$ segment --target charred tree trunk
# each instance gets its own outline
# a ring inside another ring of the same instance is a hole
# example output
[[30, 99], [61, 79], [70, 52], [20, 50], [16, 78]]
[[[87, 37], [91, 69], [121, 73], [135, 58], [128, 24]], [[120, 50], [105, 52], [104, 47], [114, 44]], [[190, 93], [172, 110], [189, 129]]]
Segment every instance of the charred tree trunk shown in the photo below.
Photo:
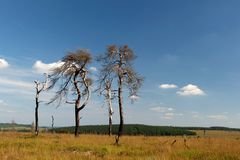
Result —
[[36, 91], [35, 104], [36, 102], [35, 111], [35, 135], [38, 136], [39, 132], [38, 118], [38, 114], [39, 102], [40, 104], [39, 99], [39, 94], [43, 91], [45, 86], [47, 82], [47, 76], [46, 74], [46, 78], [45, 82], [41, 82], [35, 81], [34, 82], [36, 85]]
[[108, 135], [111, 136], [112, 134], [112, 116], [109, 117], [109, 122]]
[[[76, 72], [74, 78], [74, 85], [76, 89], [77, 93], [78, 96], [76, 101], [75, 104], [75, 122], [76, 120], [75, 129], [75, 136], [77, 137], [79, 136], [79, 132], [80, 118], [81, 120], [80, 114], [79, 116], [81, 110], [86, 106], [90, 98], [91, 93], [89, 87], [87, 83], [86, 76], [86, 71], [82, 69], [82, 73], [81, 74], [80, 71], [78, 71]], [[81, 77], [82, 77], [83, 85], [85, 86], [86, 90], [87, 97], [84, 102], [84, 104], [83, 102], [80, 107], [80, 103], [81, 97], [80, 87], [78, 85], [79, 80], [78, 82], [76, 79], [79, 74], [80, 72]]]
[[38, 121], [38, 114], [39, 100], [38, 101], [39, 93], [37, 88], [36, 94], [36, 98], [35, 99], [36, 103], [35, 112], [35, 134], [37, 137], [39, 132]]
[[51, 117], [52, 121], [52, 125], [51, 123], [52, 129], [52, 133], [54, 133], [54, 116], [52, 115]]
[[118, 134], [116, 138], [116, 144], [119, 144], [120, 136], [122, 135], [124, 122], [123, 112], [122, 103], [122, 78], [123, 77], [119, 76], [119, 82], [118, 95], [119, 111], [120, 118], [120, 122], [119, 127]]
[[75, 107], [75, 137], [78, 137], [79, 135], [79, 122], [80, 118], [79, 117], [79, 113], [78, 108]]
[[79, 75], [79, 71], [76, 71], [74, 78], [74, 85], [76, 89], [77, 93], [77, 95], [78, 95], [76, 100], [75, 103], [75, 137], [78, 137], [79, 135], [79, 123], [80, 119], [79, 114], [80, 111], [79, 108], [81, 96], [80, 90], [78, 86], [77, 76]]

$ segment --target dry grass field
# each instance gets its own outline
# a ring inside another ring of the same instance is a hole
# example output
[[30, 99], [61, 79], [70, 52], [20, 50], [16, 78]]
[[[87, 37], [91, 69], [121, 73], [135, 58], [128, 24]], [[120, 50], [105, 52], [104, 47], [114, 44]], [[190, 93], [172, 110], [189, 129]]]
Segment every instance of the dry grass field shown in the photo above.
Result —
[[[240, 160], [240, 132], [234, 132], [212, 131], [207, 131], [205, 137], [201, 137], [202, 131], [197, 131], [201, 138], [193, 137], [186, 137], [186, 147], [184, 144], [184, 137], [155, 137], [133, 136], [123, 136], [121, 140], [121, 145], [117, 146], [113, 144], [114, 140], [114, 137], [103, 136], [99, 135], [82, 135], [78, 138], [74, 138], [74, 136], [69, 134], [40, 134], [39, 137], [35, 137], [28, 133], [24, 133], [4, 132], [0, 133], [0, 160], [59, 160], [102, 159], [110, 160], [111, 159], [124, 159], [165, 160]], [[172, 144], [175, 139], [177, 143]]]

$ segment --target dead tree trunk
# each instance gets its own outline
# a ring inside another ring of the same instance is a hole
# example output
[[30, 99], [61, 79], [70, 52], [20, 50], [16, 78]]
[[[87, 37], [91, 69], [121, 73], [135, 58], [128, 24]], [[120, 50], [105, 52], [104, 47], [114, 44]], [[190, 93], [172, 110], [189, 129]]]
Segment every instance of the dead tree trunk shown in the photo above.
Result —
[[[35, 134], [37, 137], [39, 132], [38, 121], [38, 114], [39, 102], [38, 98], [39, 100], [39, 92], [37, 88], [36, 91], [36, 96], [35, 100], [36, 104], [35, 111]], [[37, 83], [37, 87], [38, 89], [38, 85]]]
[[108, 133], [110, 137], [112, 134], [112, 116], [113, 112], [109, 107], [109, 128], [108, 131], [109, 129]]
[[78, 137], [79, 135], [79, 118], [80, 120], [79, 116], [79, 112], [77, 108], [75, 106], [75, 136]]
[[39, 99], [39, 95], [44, 89], [47, 83], [48, 78], [47, 74], [45, 74], [46, 78], [45, 82], [34, 81], [34, 82], [36, 85], [36, 89], [35, 104], [36, 102], [35, 111], [35, 135], [38, 136], [39, 132], [38, 118], [38, 114], [39, 102], [40, 104]]
[[[118, 73], [118, 98], [119, 108], [120, 122], [119, 127], [118, 134], [116, 138], [116, 144], [119, 144], [120, 136], [122, 135], [124, 122], [123, 114], [122, 101], [123, 101], [122, 98], [123, 100], [122, 95], [122, 90], [123, 76], [122, 69], [121, 72]], [[119, 62], [118, 66], [120, 70], [122, 67], [123, 56], [119, 51]]]
[[38, 118], [38, 114], [39, 102], [39, 95], [42, 90], [43, 90], [44, 86], [44, 84], [42, 84], [42, 88], [40, 90], [39, 88], [41, 83], [37, 81], [34, 81], [36, 85], [36, 89], [35, 104], [36, 102], [35, 111], [35, 135], [38, 136], [39, 132]]
[[77, 98], [75, 102], [75, 137], [78, 137], [79, 135], [79, 119], [80, 121], [79, 114], [80, 109], [79, 111], [79, 109], [81, 94], [80, 90], [78, 86], [77, 75], [78, 77], [79, 72], [78, 70], [75, 74], [74, 79], [74, 85], [77, 92]]
[[109, 122], [108, 135], [111, 136], [112, 134], [112, 116], [109, 116]]
[[109, 119], [109, 124], [108, 133], [110, 137], [112, 133], [112, 117], [113, 113], [112, 102], [112, 96], [111, 85], [109, 81], [107, 81], [106, 84], [106, 96], [108, 104]]
[[123, 77], [119, 76], [119, 82], [118, 95], [119, 111], [120, 118], [120, 122], [119, 127], [118, 134], [116, 138], [116, 144], [119, 144], [119, 140], [121, 135], [122, 135], [123, 129], [124, 120], [123, 115], [122, 100], [122, 78]]
[[[80, 118], [80, 114], [79, 116], [81, 110], [86, 106], [90, 98], [91, 94], [90, 90], [89, 85], [86, 78], [86, 71], [84, 70], [80, 71], [82, 72], [78, 71], [76, 72], [74, 78], [74, 85], [77, 92], [77, 98], [75, 102], [75, 136], [78, 137], [79, 135]], [[81, 94], [80, 89], [78, 85], [77, 76], [79, 76], [79, 72], [80, 73], [82, 78], [83, 84], [84, 85], [86, 89], [86, 93], [87, 97], [86, 98], [80, 107]]]

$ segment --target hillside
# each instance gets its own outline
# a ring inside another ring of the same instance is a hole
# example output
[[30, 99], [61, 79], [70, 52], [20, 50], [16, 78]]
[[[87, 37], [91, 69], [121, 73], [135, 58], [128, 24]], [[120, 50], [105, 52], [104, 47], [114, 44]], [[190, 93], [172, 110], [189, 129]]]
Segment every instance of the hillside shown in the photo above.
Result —
[[0, 130], [3, 131], [14, 131], [12, 130], [17, 131], [31, 131], [31, 125], [24, 124], [10, 123], [0, 123]]

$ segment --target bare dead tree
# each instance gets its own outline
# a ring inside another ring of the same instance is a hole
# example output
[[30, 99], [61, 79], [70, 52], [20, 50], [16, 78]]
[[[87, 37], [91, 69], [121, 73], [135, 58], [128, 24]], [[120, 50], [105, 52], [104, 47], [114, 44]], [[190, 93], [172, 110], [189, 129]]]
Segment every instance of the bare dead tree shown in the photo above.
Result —
[[108, 133], [110, 137], [112, 133], [112, 116], [114, 112], [113, 111], [112, 103], [113, 95], [112, 97], [111, 83], [112, 82], [108, 81], [106, 83], [106, 94], [105, 96], [108, 104], [109, 120], [109, 126]]
[[[55, 95], [50, 101], [48, 104], [55, 102], [57, 102], [59, 107], [63, 100], [68, 104], [74, 104], [75, 108], [75, 136], [78, 136], [79, 134], [80, 115], [79, 115], [81, 110], [86, 106], [90, 98], [91, 93], [90, 88], [92, 81], [91, 79], [87, 77], [88, 73], [87, 65], [91, 62], [92, 58], [90, 53], [86, 50], [78, 50], [75, 52], [69, 52], [62, 60], [62, 65], [58, 67], [53, 69], [52, 73], [49, 77], [49, 85], [48, 90], [54, 88], [59, 82], [59, 88]], [[69, 94], [76, 97], [73, 101], [68, 101]], [[82, 99], [84, 101], [81, 103]]]
[[[111, 136], [112, 134], [112, 117], [114, 112], [113, 111], [112, 100], [116, 97], [115, 95], [115, 91], [112, 90], [112, 80], [106, 80], [104, 85], [105, 85], [103, 89], [100, 91], [100, 95], [104, 95], [105, 99], [105, 103], [107, 103], [108, 109], [109, 127], [108, 125], [108, 135]], [[104, 92], [106, 93], [103, 93]]]
[[101, 91], [104, 86], [106, 81], [109, 80], [115, 80], [117, 85], [117, 96], [119, 109], [120, 123], [118, 133], [116, 139], [116, 144], [119, 144], [119, 139], [123, 132], [124, 119], [123, 114], [123, 97], [122, 93], [123, 91], [123, 87], [125, 87], [129, 89], [130, 98], [132, 95], [137, 96], [137, 92], [141, 85], [143, 81], [143, 78], [137, 74], [133, 68], [132, 63], [135, 58], [133, 51], [126, 45], [119, 47], [115, 45], [111, 45], [106, 48], [107, 49], [106, 53], [98, 57], [97, 59], [101, 64], [102, 65], [99, 76], [99, 85], [98, 89]]
[[36, 103], [35, 110], [35, 135], [38, 136], [39, 132], [38, 118], [38, 114], [39, 102], [40, 104], [39, 99], [39, 97], [40, 93], [44, 90], [47, 82], [47, 76], [48, 75], [44, 74], [46, 78], [44, 82], [40, 82], [36, 80], [34, 81], [35, 85], [36, 92], [35, 99], [35, 105]]

